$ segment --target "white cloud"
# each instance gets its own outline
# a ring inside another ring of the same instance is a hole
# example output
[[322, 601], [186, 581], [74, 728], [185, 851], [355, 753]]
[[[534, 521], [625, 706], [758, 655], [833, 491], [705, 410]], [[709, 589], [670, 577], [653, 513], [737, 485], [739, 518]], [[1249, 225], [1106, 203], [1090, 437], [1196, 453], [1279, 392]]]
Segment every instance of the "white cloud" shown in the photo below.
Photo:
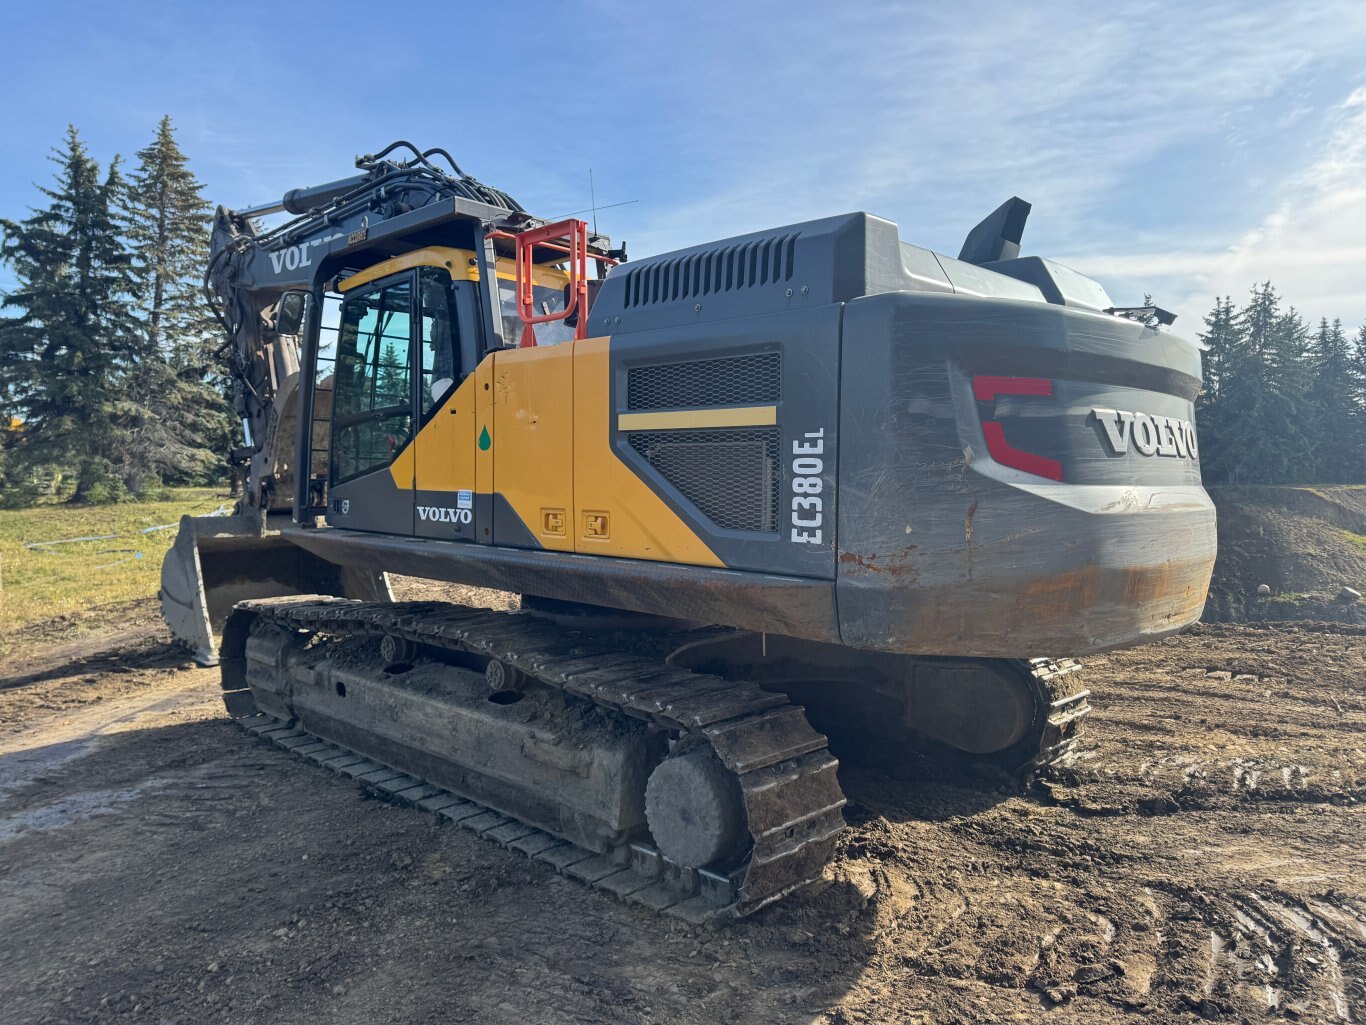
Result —
[[1240, 304], [1254, 282], [1270, 280], [1287, 302], [1311, 319], [1340, 317], [1350, 327], [1366, 324], [1366, 87], [1358, 87], [1334, 110], [1327, 133], [1308, 164], [1290, 173], [1274, 190], [1274, 207], [1229, 246], [1191, 246], [1175, 252], [1152, 251], [1130, 255], [1091, 254], [1073, 259], [1093, 273], [1119, 283], [1144, 282], [1148, 291], [1158, 291], [1159, 305], [1169, 305], [1182, 316], [1180, 326], [1188, 333], [1196, 333], [1217, 295], [1230, 295]]
[[[690, 59], [687, 107], [719, 105], [691, 119], [693, 156], [715, 170], [693, 193], [660, 208], [641, 227], [650, 242], [695, 241], [732, 230], [737, 212], [750, 227], [860, 206], [957, 234], [1011, 192], [1025, 195], [1053, 218], [1060, 235], [1094, 228], [1120, 181], [1175, 143], [1207, 146], [1212, 164], [1239, 158], [1240, 148], [1258, 144], [1255, 131], [1271, 98], [1286, 91], [1285, 118], [1305, 104], [1295, 85], [1366, 43], [1366, 14], [1356, 3], [1183, 5], [1153, 2], [1097, 7], [1088, 3], [1036, 6], [977, 1], [949, 7], [919, 4], [843, 10], [837, 26], [824, 19], [753, 18], [769, 39], [761, 52], [739, 30], [730, 44]], [[659, 62], [645, 34], [660, 34], [657, 24], [625, 29], [641, 63]], [[1261, 169], [1284, 155], [1257, 153]], [[1154, 180], [1152, 189], [1171, 192], [1173, 183]]]
[[1325, 109], [1366, 43], [1366, 9], [1356, 0], [1306, 4], [1055, 4], [1044, 7], [972, 0], [956, 5], [849, 6], [837, 20], [754, 16], [763, 40], [740, 28], [680, 66], [663, 61], [650, 40], [668, 32], [642, 22], [619, 22], [623, 47], [666, 95], [676, 88], [688, 115], [669, 128], [686, 141], [680, 151], [704, 173], [676, 176], [678, 192], [613, 216], [613, 232], [631, 238], [633, 252], [648, 253], [843, 210], [864, 208], [899, 221], [904, 238], [952, 253], [971, 224], [1012, 193], [1035, 204], [1026, 247], [1107, 279], [1118, 301], [1136, 301], [1146, 290], [1182, 314], [1181, 328], [1195, 331], [1216, 290], [1242, 297], [1252, 281], [1269, 277], [1306, 314], [1366, 319], [1366, 288], [1355, 288], [1349, 263], [1362, 264], [1363, 125], [1358, 96], [1333, 112]]

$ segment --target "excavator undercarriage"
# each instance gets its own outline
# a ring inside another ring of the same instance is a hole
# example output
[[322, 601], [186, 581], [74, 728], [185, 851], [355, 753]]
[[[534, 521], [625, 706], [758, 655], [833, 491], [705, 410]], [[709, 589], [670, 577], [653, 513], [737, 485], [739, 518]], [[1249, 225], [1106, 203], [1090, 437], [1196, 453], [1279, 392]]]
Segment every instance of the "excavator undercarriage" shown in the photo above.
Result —
[[[850, 667], [804, 663], [796, 673], [773, 671], [763, 685], [730, 677], [754, 671], [759, 635], [714, 629], [636, 632], [636, 653], [622, 643], [620, 624], [571, 628], [531, 612], [497, 612], [441, 603], [364, 603], [317, 595], [243, 602], [232, 613], [224, 633], [222, 663], [226, 707], [246, 730], [318, 763], [437, 814], [607, 892], [690, 921], [750, 913], [819, 878], [843, 823], [837, 759], [787, 690], [828, 691]], [[902, 715], [880, 734], [903, 745], [941, 741], [950, 726], [929, 706], [922, 721], [941, 736], [928, 738], [916, 730], [917, 698], [979, 673], [994, 699], [1030, 711], [1005, 731], [966, 727], [953, 739], [990, 750], [958, 751], [962, 764], [1022, 776], [1069, 756], [1088, 705], [1074, 663], [902, 660]], [[881, 716], [894, 680], [870, 667], [861, 681], [845, 679], [845, 699], [828, 707]], [[715, 672], [686, 668], [699, 659]]]

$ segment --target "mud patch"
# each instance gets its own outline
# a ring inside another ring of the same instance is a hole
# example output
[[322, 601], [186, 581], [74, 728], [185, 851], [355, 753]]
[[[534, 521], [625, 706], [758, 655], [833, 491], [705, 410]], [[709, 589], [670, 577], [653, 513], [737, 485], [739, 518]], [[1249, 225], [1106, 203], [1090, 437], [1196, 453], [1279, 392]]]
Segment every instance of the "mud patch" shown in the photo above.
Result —
[[118, 805], [134, 800], [146, 792], [152, 783], [129, 787], [82, 792], [0, 818], [0, 845], [21, 834], [59, 829], [87, 819], [114, 811]]

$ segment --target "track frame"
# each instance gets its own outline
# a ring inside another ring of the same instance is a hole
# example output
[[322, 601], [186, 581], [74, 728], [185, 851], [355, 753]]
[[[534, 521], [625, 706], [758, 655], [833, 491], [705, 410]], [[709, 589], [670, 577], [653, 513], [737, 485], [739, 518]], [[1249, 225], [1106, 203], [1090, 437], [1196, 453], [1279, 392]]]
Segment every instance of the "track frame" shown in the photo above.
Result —
[[[263, 738], [340, 770], [366, 766], [353, 776], [394, 796], [457, 820], [492, 840], [528, 854], [594, 886], [689, 921], [747, 915], [819, 879], [844, 823], [837, 760], [829, 753], [825, 737], [810, 726], [802, 708], [756, 686], [684, 669], [646, 656], [620, 653], [607, 639], [568, 629], [529, 613], [490, 611], [443, 603], [367, 603], [321, 596], [293, 597], [239, 603], [225, 626], [221, 667], [225, 703], [230, 714]], [[537, 682], [615, 714], [645, 720], [651, 728], [667, 731], [682, 747], [706, 743], [738, 782], [750, 836], [747, 855], [736, 865], [693, 868], [674, 864], [645, 837], [629, 839], [598, 855], [404, 771], [302, 730], [295, 720], [262, 716], [251, 690], [247, 640], [260, 624], [297, 632], [341, 637], [376, 636], [493, 659]], [[431, 802], [452, 799], [438, 808]]]

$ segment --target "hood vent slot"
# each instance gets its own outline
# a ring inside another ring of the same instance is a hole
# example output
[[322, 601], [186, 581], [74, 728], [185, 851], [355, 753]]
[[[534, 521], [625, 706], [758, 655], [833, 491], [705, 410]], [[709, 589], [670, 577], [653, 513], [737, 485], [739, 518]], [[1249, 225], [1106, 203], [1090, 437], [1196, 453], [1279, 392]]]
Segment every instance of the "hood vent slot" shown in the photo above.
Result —
[[739, 243], [635, 267], [627, 273], [625, 284], [625, 306], [629, 308], [666, 303], [788, 281], [793, 278], [796, 241], [800, 232]]

